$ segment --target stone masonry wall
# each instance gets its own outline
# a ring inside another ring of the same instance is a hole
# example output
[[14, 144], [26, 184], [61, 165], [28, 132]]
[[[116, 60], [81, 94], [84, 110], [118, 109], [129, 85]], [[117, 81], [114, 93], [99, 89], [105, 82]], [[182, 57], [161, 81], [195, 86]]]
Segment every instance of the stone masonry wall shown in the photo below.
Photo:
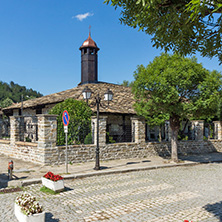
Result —
[[4, 140], [0, 140], [0, 153], [16, 158], [32, 162], [44, 164], [48, 164], [50, 161], [50, 157], [55, 149], [56, 143], [56, 130], [57, 126], [56, 115], [42, 114], [37, 115], [38, 119], [38, 142], [34, 143], [24, 142], [20, 142], [19, 123], [21, 117], [17, 116], [10, 116], [11, 130], [11, 136], [10, 141]]
[[[169, 157], [171, 152], [170, 142], [150, 142], [146, 143], [139, 144], [131, 143], [123, 143], [107, 144], [103, 146], [100, 146], [100, 160], [130, 159], [131, 158], [148, 158], [152, 156], [156, 156]], [[222, 152], [222, 140], [211, 140], [209, 141], [204, 141], [200, 142], [194, 141], [180, 141], [179, 144], [178, 154], [180, 155], [197, 154], [215, 152]], [[74, 163], [89, 162], [95, 160], [95, 153], [96, 145], [74, 145], [72, 146], [68, 146], [68, 162]], [[47, 160], [47, 164], [65, 164], [65, 146], [59, 146], [54, 149], [51, 149], [51, 152]]]
[[[36, 143], [17, 142], [13, 145], [8, 141], [4, 140], [0, 140], [0, 152], [11, 157], [42, 164], [50, 165], [61, 164], [65, 164], [65, 146], [50, 147], [44, 148], [40, 146]], [[149, 142], [147, 143], [138, 144], [134, 143], [123, 143], [107, 144], [103, 146], [100, 146], [100, 159], [103, 160], [126, 159], [135, 158], [148, 158], [152, 156], [159, 156], [166, 157], [170, 156], [170, 142]], [[222, 140], [212, 140], [208, 141], [179, 141], [179, 149], [178, 151], [179, 155], [197, 154], [215, 152], [222, 152]], [[68, 147], [68, 162], [77, 163], [95, 161], [95, 153], [96, 145], [73, 145]]]
[[42, 149], [38, 148], [37, 143], [19, 142], [15, 142], [15, 144], [10, 144], [10, 141], [4, 140], [0, 140], [0, 153], [12, 157], [10, 158], [15, 158], [20, 159], [26, 161], [42, 164], [44, 163], [44, 157], [43, 159], [44, 154]]

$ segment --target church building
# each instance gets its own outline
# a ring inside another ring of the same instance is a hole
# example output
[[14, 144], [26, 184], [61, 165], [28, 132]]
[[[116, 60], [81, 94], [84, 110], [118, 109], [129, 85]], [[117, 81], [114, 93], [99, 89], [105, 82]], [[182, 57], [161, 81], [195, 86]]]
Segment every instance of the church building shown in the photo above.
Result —
[[[133, 106], [134, 102], [135, 103], [133, 94], [130, 87], [126, 87], [121, 85], [104, 82], [99, 81], [98, 76], [98, 53], [100, 49], [92, 38], [90, 32], [88, 37], [83, 43], [80, 48], [81, 54], [81, 81], [78, 86], [68, 90], [60, 92], [34, 99], [25, 101], [21, 105], [21, 103], [14, 104], [11, 106], [4, 108], [3, 111], [7, 116], [18, 116], [22, 114], [24, 116], [33, 116], [37, 114], [47, 114], [53, 106], [69, 98], [72, 98], [76, 100], [84, 100], [82, 91], [85, 89], [90, 89], [92, 95], [88, 102], [89, 104], [95, 101], [95, 96], [99, 94], [101, 98], [101, 103], [106, 105], [108, 101], [104, 101], [104, 95], [109, 89], [113, 94], [113, 100], [109, 102], [109, 106], [100, 107], [100, 116], [107, 116], [107, 131], [113, 138], [116, 142], [131, 142], [132, 140], [131, 131], [132, 133], [131, 121], [131, 117], [137, 116]], [[91, 110], [96, 113], [96, 106]]]

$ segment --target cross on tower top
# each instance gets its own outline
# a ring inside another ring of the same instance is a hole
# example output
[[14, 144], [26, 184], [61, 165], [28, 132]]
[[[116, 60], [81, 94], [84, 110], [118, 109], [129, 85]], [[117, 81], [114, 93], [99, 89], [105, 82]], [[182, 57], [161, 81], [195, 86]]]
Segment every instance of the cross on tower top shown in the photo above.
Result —
[[91, 25], [89, 25], [89, 34], [91, 37]]

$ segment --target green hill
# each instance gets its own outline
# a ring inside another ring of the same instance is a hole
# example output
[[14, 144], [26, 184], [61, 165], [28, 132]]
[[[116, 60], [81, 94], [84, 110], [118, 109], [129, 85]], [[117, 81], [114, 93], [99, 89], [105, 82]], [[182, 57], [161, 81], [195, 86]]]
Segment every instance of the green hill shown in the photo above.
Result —
[[21, 102], [22, 97], [23, 95], [23, 101], [30, 99], [37, 98], [43, 96], [42, 94], [32, 89], [28, 89], [24, 86], [19, 86], [21, 85], [15, 84], [12, 80], [9, 84], [4, 82], [0, 81], [0, 107], [6, 107], [12, 104], [12, 103]]

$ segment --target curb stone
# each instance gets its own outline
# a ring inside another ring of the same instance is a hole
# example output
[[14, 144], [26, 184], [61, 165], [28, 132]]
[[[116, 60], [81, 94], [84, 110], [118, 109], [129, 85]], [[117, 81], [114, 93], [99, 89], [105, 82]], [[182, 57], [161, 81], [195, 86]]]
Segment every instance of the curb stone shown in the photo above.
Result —
[[[99, 176], [112, 174], [116, 174], [132, 172], [138, 171], [149, 170], [160, 169], [165, 168], [169, 168], [183, 166], [192, 166], [197, 165], [202, 163], [199, 162], [190, 162], [186, 163], [182, 163], [176, 164], [177, 163], [165, 165], [160, 165], [145, 167], [131, 168], [118, 170], [100, 171], [88, 173], [78, 174], [64, 175], [64, 180], [68, 180], [77, 179], [95, 176]], [[34, 178], [36, 179], [32, 179], [17, 181], [8, 181], [8, 186], [18, 186], [22, 187], [34, 184], [38, 184], [41, 183], [41, 178]], [[203, 162], [203, 163], [207, 163], [206, 162]], [[211, 162], [207, 162], [208, 163], [210, 163]]]

